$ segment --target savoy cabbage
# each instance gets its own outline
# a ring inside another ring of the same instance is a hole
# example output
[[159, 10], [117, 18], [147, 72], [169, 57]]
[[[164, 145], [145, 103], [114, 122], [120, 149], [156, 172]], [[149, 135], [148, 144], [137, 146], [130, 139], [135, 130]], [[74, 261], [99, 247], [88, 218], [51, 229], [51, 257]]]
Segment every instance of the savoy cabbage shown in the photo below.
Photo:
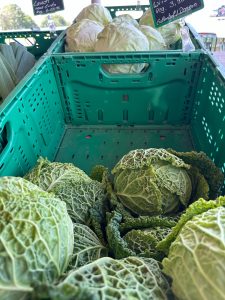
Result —
[[225, 274], [225, 210], [223, 206], [212, 209], [210, 209], [203, 213], [197, 215], [185, 223], [178, 235], [176, 239], [170, 246], [168, 258], [163, 259], [164, 272], [172, 278], [172, 288], [177, 299], [184, 300], [213, 300], [211, 299], [221, 300], [225, 300], [225, 286], [224, 282]]
[[139, 215], [150, 215], [155, 214], [176, 212], [180, 205], [187, 206], [191, 196], [192, 187], [190, 178], [187, 171], [190, 167], [190, 165], [184, 163], [183, 160], [163, 149], [150, 148], [148, 149], [141, 149], [133, 150], [126, 154], [122, 158], [113, 169], [112, 172], [114, 175], [114, 186], [116, 194], [124, 206]]
[[32, 292], [32, 284], [36, 282], [49, 283], [53, 283], [67, 268], [72, 256], [73, 248], [73, 227], [72, 222], [67, 212], [65, 204], [53, 194], [43, 191], [35, 185], [22, 178], [14, 177], [0, 177], [0, 275], [0, 299], [13, 300], [25, 297], [27, 293]]
[[103, 184], [95, 180], [93, 180], [83, 171], [75, 166], [71, 163], [51, 162], [48, 160], [40, 157], [37, 163], [34, 167], [30, 172], [26, 174], [24, 178], [28, 180], [37, 185], [44, 190], [53, 193], [63, 201], [66, 203], [68, 212], [73, 221], [77, 223], [83, 223], [88, 225], [90, 221], [89, 214], [89, 210], [98, 199], [103, 200], [105, 196]]

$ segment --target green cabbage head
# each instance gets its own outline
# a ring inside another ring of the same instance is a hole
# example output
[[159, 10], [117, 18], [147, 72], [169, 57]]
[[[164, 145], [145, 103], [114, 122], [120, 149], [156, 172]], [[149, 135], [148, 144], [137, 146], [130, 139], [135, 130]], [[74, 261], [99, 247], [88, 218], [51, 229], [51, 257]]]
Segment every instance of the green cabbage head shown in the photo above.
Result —
[[164, 213], [169, 213], [177, 211], [180, 205], [186, 207], [190, 199], [192, 188], [191, 181], [187, 172], [190, 166], [186, 164], [179, 158], [164, 149], [150, 148], [148, 149], [141, 149], [133, 150], [126, 154], [122, 158], [112, 170], [112, 174], [114, 174], [114, 186], [117, 196], [125, 207], [129, 209], [134, 213], [140, 215], [148, 215]]
[[67, 212], [66, 204], [52, 194], [42, 190], [35, 185], [22, 178], [16, 177], [1, 177], [0, 180], [0, 299], [14, 300], [23, 299], [27, 293], [32, 292], [31, 284], [38, 283], [53, 283], [66, 269], [73, 254], [73, 227], [72, 222]]
[[218, 208], [212, 209], [194, 217], [184, 225], [175, 241], [172, 244], [170, 248], [168, 258], [163, 259], [164, 272], [172, 278], [172, 288], [178, 300], [225, 300], [225, 207], [219, 207]]

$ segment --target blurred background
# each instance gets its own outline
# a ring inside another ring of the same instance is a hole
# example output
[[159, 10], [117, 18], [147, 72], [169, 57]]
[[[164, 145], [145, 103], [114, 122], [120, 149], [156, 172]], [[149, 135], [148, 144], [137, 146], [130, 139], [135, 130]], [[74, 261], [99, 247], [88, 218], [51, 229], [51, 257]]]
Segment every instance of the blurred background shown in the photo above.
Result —
[[[225, 66], [225, 0], [204, 0], [204, 9], [196, 12], [186, 17], [185, 20], [192, 25], [197, 32], [201, 34], [207, 47], [210, 51], [215, 52], [215, 55]], [[0, 31], [37, 30], [48, 30], [49, 26], [49, 15], [43, 15], [35, 16], [33, 12], [32, 1], [30, 0], [0, 0]], [[68, 0], [64, 0], [64, 10], [53, 13], [50, 15], [50, 19], [53, 20], [57, 30], [61, 30], [67, 27], [71, 24], [82, 8], [90, 4], [91, 0], [74, 1]], [[105, 6], [116, 6], [137, 5], [137, 2], [143, 5], [149, 5], [149, 0], [143, 0], [139, 1], [135, 0], [102, 0], [101, 4]]]
[[[47, 26], [47, 15], [38, 16], [34, 16], [33, 12], [32, 1], [30, 0], [0, 0], [0, 30], [11, 30], [13, 25], [16, 29], [28, 29], [34, 25], [38, 27], [42, 28]], [[192, 24], [198, 32], [209, 32], [214, 33], [219, 37], [225, 37], [225, 0], [206, 0], [204, 3], [205, 8], [185, 18], [186, 20]], [[90, 4], [91, 0], [74, 1], [68, 0], [64, 0], [64, 10], [51, 14], [51, 15], [54, 20], [57, 27], [66, 26], [72, 22], [82, 8]], [[101, 3], [105, 6], [137, 5], [137, 0], [102, 0]], [[139, 3], [143, 5], [148, 5], [150, 1], [146, 0], [139, 1]], [[21, 19], [19, 23], [17, 19]]]

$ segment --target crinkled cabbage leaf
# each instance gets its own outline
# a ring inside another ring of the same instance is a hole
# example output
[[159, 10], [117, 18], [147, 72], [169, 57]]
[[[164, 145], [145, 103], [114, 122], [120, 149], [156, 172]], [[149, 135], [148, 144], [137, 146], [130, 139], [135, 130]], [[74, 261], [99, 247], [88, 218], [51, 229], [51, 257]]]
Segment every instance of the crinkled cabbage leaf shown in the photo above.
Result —
[[185, 208], [188, 204], [190, 199], [192, 188], [191, 181], [187, 171], [190, 167], [189, 165], [184, 163], [181, 159], [165, 150], [165, 149], [150, 148], [148, 149], [139, 149], [130, 151], [128, 154], [124, 155], [111, 172], [114, 174], [114, 187], [116, 194], [124, 206], [128, 208], [133, 212], [139, 215], [146, 215], [176, 212], [181, 204]]
[[163, 259], [163, 271], [172, 278], [172, 289], [177, 299], [188, 300], [213, 300], [211, 299], [221, 300], [225, 300], [225, 286], [224, 282], [225, 274], [225, 207], [216, 207], [194, 217], [184, 225], [176, 239], [172, 244], [170, 248], [168, 258]]
[[28, 292], [32, 291], [32, 284], [36, 282], [51, 283], [59, 277], [66, 269], [72, 256], [73, 248], [73, 227], [72, 222], [67, 212], [65, 203], [51, 193], [46, 192], [23, 178], [15, 177], [1, 177], [0, 180], [0, 280], [0, 298], [12, 300], [22, 298]]
[[84, 172], [80, 169], [76, 167], [71, 163], [51, 162], [43, 158], [39, 158], [37, 164], [30, 172], [26, 174], [24, 178], [39, 186], [44, 190], [52, 192], [56, 195], [63, 201], [67, 204], [67, 208], [70, 215], [74, 222], [89, 224], [89, 210], [93, 205], [96, 200], [105, 198], [104, 188], [103, 184], [97, 181], [93, 180]]
[[73, 271], [71, 271], [65, 279], [55, 287], [50, 288], [48, 292], [48, 299], [57, 300], [81, 299], [79, 294], [86, 291], [86, 298], [82, 299], [95, 299], [93, 300], [107, 299], [119, 299], [123, 300], [127, 299], [150, 300], [150, 299], [165, 300], [172, 294], [167, 280], [162, 273], [158, 262], [153, 259], [146, 259], [134, 257], [130, 257], [120, 260], [116, 260], [109, 257], [104, 257]]

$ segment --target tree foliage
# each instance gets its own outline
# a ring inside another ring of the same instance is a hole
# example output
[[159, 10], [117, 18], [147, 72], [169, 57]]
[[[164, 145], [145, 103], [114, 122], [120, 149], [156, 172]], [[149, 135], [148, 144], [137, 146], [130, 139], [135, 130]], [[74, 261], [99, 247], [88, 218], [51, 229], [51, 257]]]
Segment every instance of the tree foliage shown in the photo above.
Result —
[[30, 16], [25, 14], [19, 6], [15, 4], [8, 4], [10, 5], [5, 5], [0, 11], [0, 27], [2, 30], [6, 30], [25, 29], [30, 29], [34, 27], [37, 27], [37, 25], [34, 21]]

